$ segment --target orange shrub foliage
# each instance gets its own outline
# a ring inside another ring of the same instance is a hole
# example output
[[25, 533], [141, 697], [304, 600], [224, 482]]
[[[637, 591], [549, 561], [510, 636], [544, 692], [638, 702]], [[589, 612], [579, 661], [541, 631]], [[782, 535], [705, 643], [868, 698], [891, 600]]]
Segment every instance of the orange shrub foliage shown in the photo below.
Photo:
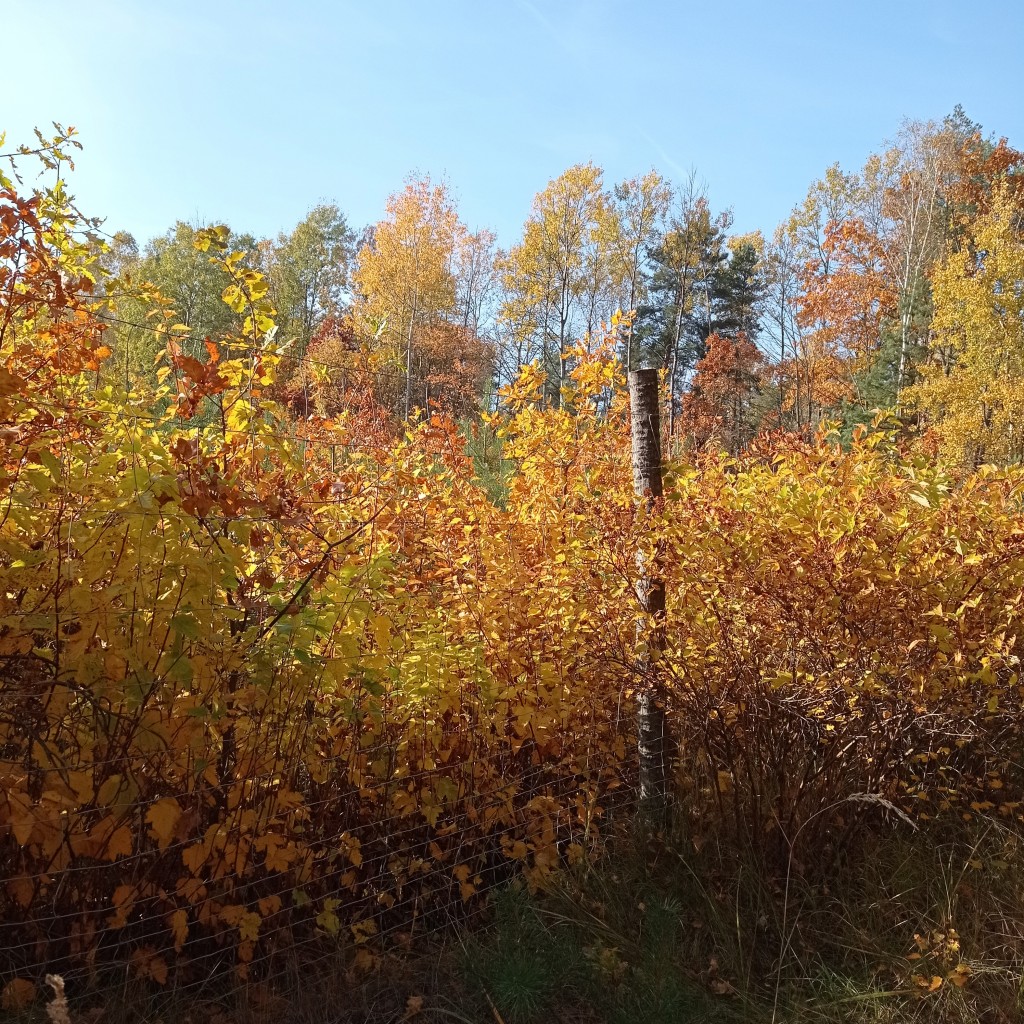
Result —
[[[235, 281], [224, 296], [240, 317], [240, 333], [199, 361], [170, 346], [160, 417], [101, 377], [101, 333], [87, 306], [74, 310], [56, 290], [62, 279], [41, 256], [24, 260], [1, 351], [4, 496], [0, 531], [0, 656], [3, 660], [3, 711], [0, 717], [0, 924], [35, 961], [92, 963], [98, 947], [130, 953], [138, 973], [162, 982], [171, 966], [159, 949], [174, 949], [183, 968], [231, 949], [240, 969], [304, 937], [347, 938], [359, 946], [388, 926], [412, 931], [469, 903], [481, 886], [520, 868], [538, 880], [564, 856], [579, 858], [602, 820], [602, 800], [627, 764], [618, 672], [591, 662], [605, 623], [580, 584], [594, 568], [572, 552], [581, 541], [569, 503], [546, 519], [494, 509], [470, 478], [471, 465], [452, 422], [435, 417], [398, 441], [370, 437], [353, 446], [346, 426], [320, 422], [315, 440], [298, 442], [267, 396], [277, 363], [263, 281], [209, 231], [199, 238]], [[20, 232], [24, 212], [0, 221]]]
[[764, 356], [743, 331], [733, 338], [711, 333], [706, 342], [706, 352], [698, 363], [690, 390], [684, 397], [680, 428], [699, 448], [717, 440], [728, 452], [737, 453], [752, 437], [756, 428], [751, 415], [751, 404], [758, 392], [765, 365]]
[[795, 838], [821, 858], [826, 837], [834, 851], [877, 806], [849, 797], [871, 795], [922, 816], [990, 811], [1021, 821], [1021, 780], [1013, 751], [1021, 714], [1020, 658], [1024, 652], [1024, 528], [1021, 521], [1024, 473], [988, 469], [959, 480], [921, 459], [901, 459], [886, 434], [861, 432], [848, 451], [822, 437], [810, 446], [785, 439], [736, 461], [721, 458], [680, 474], [666, 511], [665, 554], [670, 596], [666, 668], [672, 676], [683, 783], [698, 836], [732, 824], [785, 859]]
[[516, 468], [505, 509], [486, 500], [452, 421], [436, 415], [395, 440], [371, 432], [355, 445], [345, 423], [319, 418], [302, 441], [268, 396], [278, 364], [264, 282], [210, 230], [199, 238], [234, 281], [224, 297], [239, 315], [239, 333], [199, 361], [169, 350], [157, 415], [102, 375], [102, 332], [87, 303], [76, 306], [60, 288], [88, 291], [81, 252], [43, 242], [35, 206], [0, 193], [0, 249], [9, 268], [0, 299], [0, 686], [0, 929], [13, 973], [43, 963], [83, 970], [117, 954], [154, 982], [230, 959], [243, 974], [299, 941], [349, 942], [362, 951], [377, 933], [409, 935], [467, 909], [486, 885], [519, 869], [536, 883], [559, 863], [584, 857], [614, 794], [632, 780], [631, 705], [638, 613], [633, 590], [638, 563], [665, 566], [670, 596], [665, 673], [682, 754], [677, 777], [695, 842], [728, 828], [777, 845], [839, 840], [865, 796], [928, 812], [1019, 814], [1020, 783], [1006, 768], [1020, 710], [1020, 608], [1024, 578], [1021, 473], [988, 471], [957, 482], [930, 465], [901, 459], [881, 433], [863, 437], [846, 453], [823, 439], [672, 470], [663, 503], [637, 510], [630, 481], [628, 417], [619, 370], [603, 351], [581, 348], [559, 409], [544, 408], [542, 373], [528, 366], [493, 421]]

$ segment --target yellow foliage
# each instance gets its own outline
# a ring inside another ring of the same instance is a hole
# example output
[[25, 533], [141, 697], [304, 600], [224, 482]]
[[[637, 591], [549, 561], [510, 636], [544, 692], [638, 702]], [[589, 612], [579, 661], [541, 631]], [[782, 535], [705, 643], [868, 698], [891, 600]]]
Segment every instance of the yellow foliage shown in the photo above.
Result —
[[391, 196], [387, 204], [387, 217], [375, 226], [372, 243], [360, 249], [353, 277], [357, 295], [354, 311], [357, 322], [366, 336], [373, 337], [380, 333], [398, 365], [403, 363], [408, 338], [425, 325], [442, 318], [454, 308], [456, 300], [456, 280], [453, 272], [456, 252], [467, 236], [446, 187], [425, 179], [409, 181], [404, 190]]
[[938, 435], [943, 456], [955, 463], [968, 466], [1019, 461], [1024, 453], [1024, 249], [1018, 212], [1005, 192], [996, 196], [991, 211], [978, 219], [973, 229], [973, 246], [950, 254], [933, 274], [934, 310], [929, 360], [921, 371], [922, 380], [907, 391], [906, 397]]
[[[281, 355], [262, 325], [261, 285], [211, 232], [201, 238], [235, 280], [240, 330], [201, 360], [171, 348], [158, 413], [102, 374], [102, 328], [89, 306], [60, 306], [68, 265], [51, 274], [47, 245], [32, 251], [37, 279], [0, 334], [0, 420], [8, 433], [0, 454], [0, 643], [4, 667], [0, 729], [0, 856], [6, 891], [43, 957], [54, 920], [120, 930], [130, 944], [135, 921], [186, 965], [194, 942], [232, 949], [241, 968], [304, 937], [343, 936], [365, 948], [405, 914], [442, 913], [478, 899], [494, 862], [519, 865], [531, 885], [588, 855], [613, 799], [629, 800], [636, 770], [628, 702], [646, 637], [635, 590], [638, 565], [663, 565], [669, 590], [664, 680], [695, 834], [747, 822], [765, 844], [817, 822], [827, 837], [830, 801], [869, 794], [899, 809], [929, 800], [984, 802], [992, 791], [1016, 815], [1019, 788], [984, 744], [1018, 714], [1024, 561], [1021, 472], [984, 470], [956, 482], [939, 467], [904, 455], [881, 433], [864, 434], [845, 452], [823, 436], [813, 443], [781, 442], [745, 458], [671, 467], [664, 499], [637, 507], [629, 467], [628, 408], [609, 343], [574, 348], [556, 408], [543, 408], [544, 370], [527, 368], [492, 421], [516, 466], [505, 507], [495, 507], [477, 482], [457, 426], [439, 416], [371, 449], [346, 446], [328, 425], [315, 443], [291, 440], [295, 427], [264, 395]], [[132, 949], [136, 974], [162, 983], [173, 965], [147, 945]], [[934, 782], [944, 765], [956, 767], [959, 793]]]

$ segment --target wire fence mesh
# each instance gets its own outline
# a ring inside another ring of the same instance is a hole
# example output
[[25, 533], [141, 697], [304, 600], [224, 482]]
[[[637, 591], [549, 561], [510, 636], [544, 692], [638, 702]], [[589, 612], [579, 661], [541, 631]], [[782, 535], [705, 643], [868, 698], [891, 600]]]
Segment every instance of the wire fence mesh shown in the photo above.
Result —
[[[129, 800], [111, 809], [80, 799], [75, 806], [58, 806], [54, 796], [90, 770], [97, 792], [128, 769], [122, 758], [46, 768], [0, 758], [6, 794], [37, 793], [20, 823], [11, 816], [0, 843], [4, 882], [0, 895], [0, 968], [7, 986], [17, 979], [42, 989], [46, 974], [61, 974], [72, 997], [115, 980], [169, 987], [179, 996], [228, 978], [230, 987], [272, 978], [276, 972], [338, 958], [341, 949], [369, 963], [377, 949], [409, 947], [425, 938], [485, 917], [488, 893], [516, 876], [538, 880], [557, 867], [587, 858], [613, 817], [631, 813], [637, 767], [625, 725], [618, 760], [605, 752], [570, 758], [546, 755], [532, 742], [488, 751], [481, 746], [428, 768], [411, 764], [405, 743], [383, 743], [322, 761], [315, 780], [307, 768], [195, 787], [187, 796]], [[82, 837], [96, 837], [98, 826], [107, 840], [89, 845]], [[175, 821], [163, 825], [172, 802]], [[50, 834], [39, 843], [40, 827]]]

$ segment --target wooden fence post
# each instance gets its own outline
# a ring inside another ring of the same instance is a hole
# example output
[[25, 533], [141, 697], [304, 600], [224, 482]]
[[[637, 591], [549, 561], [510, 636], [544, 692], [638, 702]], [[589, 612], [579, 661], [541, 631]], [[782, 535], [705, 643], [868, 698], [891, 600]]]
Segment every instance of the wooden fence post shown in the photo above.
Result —
[[[637, 694], [639, 777], [641, 811], [653, 822], [667, 824], [669, 767], [672, 749], [667, 727], [664, 693], [659, 677], [658, 661], [665, 646], [666, 589], [658, 558], [651, 560], [638, 550], [636, 592], [641, 608], [653, 622], [647, 640], [647, 652], [637, 665], [640, 682]], [[649, 509], [663, 493], [658, 374], [657, 369], [640, 369], [628, 372], [630, 400], [633, 480], [635, 493], [640, 503]]]

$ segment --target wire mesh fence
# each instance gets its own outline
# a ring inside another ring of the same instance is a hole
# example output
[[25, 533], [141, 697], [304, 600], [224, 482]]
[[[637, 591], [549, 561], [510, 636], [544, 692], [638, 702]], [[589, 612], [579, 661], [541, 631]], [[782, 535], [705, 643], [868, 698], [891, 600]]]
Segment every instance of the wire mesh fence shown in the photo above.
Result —
[[[482, 735], [463, 737], [445, 757], [426, 754], [403, 734], [364, 748], [355, 728], [343, 753], [256, 775], [241, 776], [226, 767], [190, 786], [169, 778], [156, 786], [140, 762], [118, 757], [44, 765], [33, 760], [30, 743], [16, 760], [9, 745], [0, 760], [7, 805], [0, 843], [3, 883], [0, 893], [0, 989], [43, 991], [45, 975], [60, 974], [71, 998], [109, 984], [158, 986], [181, 996], [215, 983], [232, 990], [343, 956], [367, 966], [381, 949], [409, 949], [428, 937], [473, 925], [486, 916], [488, 894], [517, 876], [536, 884], [553, 870], [589, 858], [614, 817], [632, 813], [637, 769], [631, 726], [625, 721], [616, 724], [617, 742], [586, 745], [564, 754], [531, 741], [496, 743]], [[133, 773], [146, 798], [117, 799]]]

